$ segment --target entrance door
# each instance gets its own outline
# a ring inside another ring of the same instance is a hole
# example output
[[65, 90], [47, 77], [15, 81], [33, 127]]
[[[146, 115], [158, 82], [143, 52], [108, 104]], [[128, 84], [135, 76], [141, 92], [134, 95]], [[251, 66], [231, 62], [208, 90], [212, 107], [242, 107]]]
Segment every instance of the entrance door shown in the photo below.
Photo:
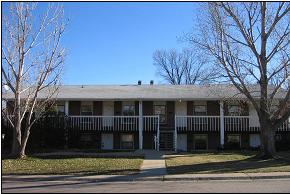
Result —
[[113, 134], [102, 134], [102, 150], [112, 150], [113, 148]]

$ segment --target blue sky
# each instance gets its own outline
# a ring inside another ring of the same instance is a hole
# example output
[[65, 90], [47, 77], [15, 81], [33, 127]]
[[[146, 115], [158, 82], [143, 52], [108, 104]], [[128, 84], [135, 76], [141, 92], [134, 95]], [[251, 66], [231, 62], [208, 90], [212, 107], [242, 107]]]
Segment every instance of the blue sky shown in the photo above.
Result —
[[136, 84], [138, 79], [147, 84], [152, 79], [158, 84], [161, 80], [156, 74], [156, 69], [153, 65], [152, 54], [157, 49], [183, 48], [187, 45], [178, 41], [177, 37], [190, 30], [193, 24], [193, 20], [195, 9], [194, 3], [139, 3], [100, 3], [64, 3], [66, 17], [71, 18], [64, 39], [64, 44], [68, 50], [64, 79], [64, 84]]
[[187, 2], [178, 3], [174, 2], [104, 2], [64, 2], [65, 15], [70, 21], [63, 38], [63, 46], [67, 48], [67, 53], [65, 71], [63, 79], [63, 84], [136, 84], [138, 80], [142, 80], [142, 83], [148, 83], [151, 79], [160, 84], [162, 80], [156, 75], [156, 69], [153, 65], [152, 55], [155, 50], [160, 49], [168, 49], [175, 48], [179, 49], [188, 46], [176, 39], [185, 32], [189, 32], [194, 24], [194, 17], [197, 11], [197, 3]]

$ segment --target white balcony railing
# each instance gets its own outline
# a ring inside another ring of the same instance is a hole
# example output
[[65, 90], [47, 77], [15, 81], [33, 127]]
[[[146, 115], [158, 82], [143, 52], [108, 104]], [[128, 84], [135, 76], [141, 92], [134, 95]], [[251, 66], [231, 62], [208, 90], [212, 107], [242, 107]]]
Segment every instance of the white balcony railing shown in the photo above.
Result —
[[[140, 117], [138, 116], [68, 116], [68, 123], [71, 128], [82, 130], [103, 131], [139, 131], [139, 127]], [[214, 131], [219, 132], [221, 126], [220, 124], [221, 120], [220, 116], [175, 116], [175, 126], [178, 131]], [[249, 116], [224, 116], [224, 130], [230, 132], [253, 131], [259, 131], [259, 127], [251, 127], [249, 124]], [[143, 121], [142, 127], [143, 131], [157, 131], [159, 126], [159, 118], [155, 115], [150, 116], [143, 116]], [[288, 119], [282, 126], [278, 128], [278, 131], [289, 131], [290, 125]]]
[[175, 117], [176, 121], [176, 127], [178, 131], [219, 131], [220, 125], [220, 116], [177, 116]]
[[[69, 122], [69, 126], [72, 128], [87, 131], [138, 131], [139, 129], [139, 116], [69, 116], [68, 118]], [[143, 116], [143, 130], [146, 131], [156, 131], [158, 126], [158, 116]]]
[[278, 129], [278, 131], [282, 132], [285, 131], [289, 131], [290, 129], [290, 116], [289, 119], [286, 120]]
[[233, 132], [238, 131], [248, 131], [249, 129], [249, 116], [224, 116], [224, 119], [225, 131]]
[[146, 131], [156, 131], [158, 130], [159, 122], [159, 116], [143, 116], [143, 130]]
[[[220, 116], [176, 116], [176, 126], [178, 131], [185, 131], [183, 130], [190, 131], [219, 131], [220, 129]], [[247, 131], [249, 128], [249, 117], [247, 116], [225, 116], [224, 119], [224, 123], [225, 131]]]

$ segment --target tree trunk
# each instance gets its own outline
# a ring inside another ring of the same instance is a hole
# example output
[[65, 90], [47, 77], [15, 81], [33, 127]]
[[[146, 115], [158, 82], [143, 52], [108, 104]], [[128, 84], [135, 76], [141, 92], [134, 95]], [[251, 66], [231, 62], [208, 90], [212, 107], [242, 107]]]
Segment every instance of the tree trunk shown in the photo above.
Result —
[[268, 123], [264, 121], [262, 122], [261, 123], [261, 158], [267, 159], [268, 158], [272, 158], [274, 157], [276, 153], [275, 144], [275, 131], [272, 126]]
[[18, 158], [20, 157], [21, 143], [21, 123], [19, 122], [18, 121], [13, 129], [13, 138], [12, 147], [10, 155], [13, 158]]
[[30, 131], [31, 127], [29, 127], [25, 129], [25, 132], [22, 139], [20, 152], [19, 154], [20, 158], [25, 158], [26, 156], [25, 152], [27, 143], [30, 133]]

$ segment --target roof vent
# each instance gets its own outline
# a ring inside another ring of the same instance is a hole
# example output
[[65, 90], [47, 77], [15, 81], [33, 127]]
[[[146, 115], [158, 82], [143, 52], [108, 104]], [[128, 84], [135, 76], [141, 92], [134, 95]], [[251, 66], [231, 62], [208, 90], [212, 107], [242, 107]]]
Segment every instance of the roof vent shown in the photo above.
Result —
[[153, 85], [154, 83], [154, 81], [152, 80], [150, 80], [150, 85]]
[[142, 81], [141, 83], [141, 80], [138, 80], [138, 85], [141, 85]]

